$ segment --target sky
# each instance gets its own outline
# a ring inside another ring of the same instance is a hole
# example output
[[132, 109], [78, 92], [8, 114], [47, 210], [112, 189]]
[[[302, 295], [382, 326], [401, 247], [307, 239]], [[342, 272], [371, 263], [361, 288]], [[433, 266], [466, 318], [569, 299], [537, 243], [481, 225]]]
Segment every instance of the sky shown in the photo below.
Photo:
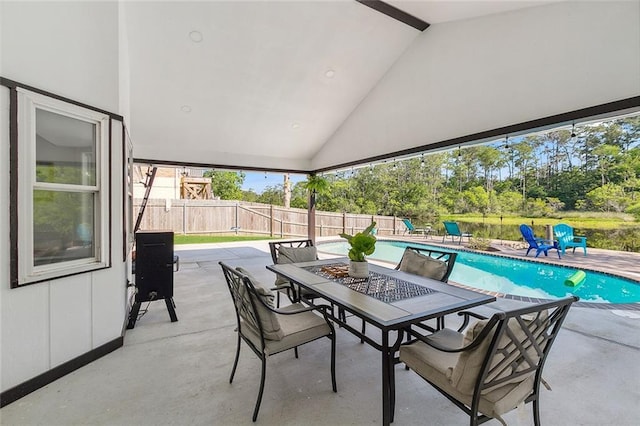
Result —
[[[242, 190], [251, 190], [260, 195], [268, 186], [275, 187], [283, 184], [283, 174], [270, 172], [266, 174], [262, 172], [245, 172], [245, 180], [242, 186]], [[306, 180], [306, 175], [290, 174], [290, 178], [292, 185], [300, 181]]]

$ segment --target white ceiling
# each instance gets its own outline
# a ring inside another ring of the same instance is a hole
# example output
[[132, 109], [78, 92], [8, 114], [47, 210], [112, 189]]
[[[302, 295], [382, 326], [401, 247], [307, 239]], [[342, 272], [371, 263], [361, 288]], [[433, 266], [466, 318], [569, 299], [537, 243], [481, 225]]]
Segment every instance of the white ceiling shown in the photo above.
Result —
[[[216, 162], [216, 157], [230, 153], [242, 156], [290, 159], [311, 158], [417, 35], [418, 31], [353, 1], [334, 2], [202, 2], [189, 4], [165, 2], [125, 4], [131, 76], [131, 125], [136, 155], [153, 157], [156, 144], [174, 144], [197, 155], [192, 160]], [[193, 42], [188, 35], [194, 30], [202, 34], [202, 42]], [[326, 73], [331, 71], [335, 74], [330, 79]]]
[[391, 0], [386, 2], [403, 11], [419, 18], [431, 24], [437, 24], [473, 18], [520, 9], [552, 3], [566, 0], [529, 1], [523, 0], [498, 1], [476, 0], [450, 0], [446, 1], [428, 0]]
[[[311, 170], [318, 155], [405, 53], [419, 39], [428, 38], [431, 27], [423, 35], [417, 30], [352, 0], [333, 1], [243, 1], [175, 2], [155, 1], [122, 3], [123, 29], [122, 61], [128, 94], [126, 114], [136, 158], [157, 161], [270, 169]], [[541, 1], [388, 1], [394, 6], [439, 27], [464, 20], [557, 2]], [[394, 135], [389, 135], [387, 152], [394, 152]], [[332, 158], [324, 163], [342, 164], [341, 158]], [[348, 144], [358, 138], [358, 131], [350, 134]]]

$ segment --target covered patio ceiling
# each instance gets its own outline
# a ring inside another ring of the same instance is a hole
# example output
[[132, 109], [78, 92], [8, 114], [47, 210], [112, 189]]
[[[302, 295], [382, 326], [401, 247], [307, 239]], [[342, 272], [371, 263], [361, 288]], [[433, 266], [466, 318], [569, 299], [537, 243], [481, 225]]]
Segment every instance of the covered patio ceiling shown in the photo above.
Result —
[[348, 165], [482, 141], [556, 125], [568, 124], [602, 114], [640, 108], [640, 2], [494, 1], [390, 1], [386, 3], [348, 0], [330, 1], [295, 1], [121, 2], [121, 97], [137, 161], [262, 170], [309, 172], [335, 169]]

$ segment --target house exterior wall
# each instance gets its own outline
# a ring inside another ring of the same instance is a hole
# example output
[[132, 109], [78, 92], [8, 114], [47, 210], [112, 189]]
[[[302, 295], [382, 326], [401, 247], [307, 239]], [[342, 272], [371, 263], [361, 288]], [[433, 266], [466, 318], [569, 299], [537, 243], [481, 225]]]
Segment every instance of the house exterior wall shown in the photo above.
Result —
[[[180, 173], [182, 169], [178, 169], [171, 167], [158, 167], [150, 193], [150, 198], [157, 198], [170, 200], [180, 198]], [[143, 198], [147, 188], [144, 186], [145, 174], [148, 170], [146, 166], [134, 165], [134, 173], [133, 194], [134, 198]], [[134, 209], [134, 214], [137, 214], [137, 210]]]
[[629, 98], [640, 96], [640, 1], [608, 1], [604, 2], [561, 2], [478, 18], [432, 25], [418, 37], [322, 148], [312, 161], [312, 169], [318, 169], [336, 164], [336, 157], [344, 163], [451, 139]]
[[[0, 206], [0, 223], [3, 238], [0, 243], [0, 391], [4, 392], [103, 345], [121, 337], [126, 314], [126, 264], [123, 243], [123, 175], [124, 171], [122, 123], [112, 119], [111, 139], [111, 267], [105, 269], [10, 289], [9, 239], [10, 220], [7, 207], [9, 202], [9, 88], [0, 86]], [[0, 76], [60, 96], [117, 114], [119, 109], [119, 85], [118, 2], [1, 2], [0, 7]]]

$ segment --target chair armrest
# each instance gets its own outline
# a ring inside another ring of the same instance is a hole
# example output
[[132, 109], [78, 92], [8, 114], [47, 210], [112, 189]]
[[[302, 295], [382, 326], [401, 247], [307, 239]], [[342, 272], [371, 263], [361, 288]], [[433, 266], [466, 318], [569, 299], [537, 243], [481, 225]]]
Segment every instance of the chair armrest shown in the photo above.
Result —
[[556, 241], [555, 240], [551, 240], [539, 237], [535, 237], [535, 241], [539, 243], [545, 243], [543, 244], [554, 245], [552, 244]]
[[271, 307], [265, 304], [266, 307], [271, 311], [278, 314], [285, 315], [293, 315], [305, 312], [314, 311], [320, 311], [326, 317], [326, 310], [330, 307], [326, 305], [316, 305], [306, 306], [302, 308], [293, 310], [284, 310]]
[[439, 351], [450, 353], [456, 353], [463, 352], [474, 349], [475, 347], [479, 346], [489, 333], [493, 330], [495, 325], [499, 320], [504, 319], [505, 315], [503, 312], [502, 314], [498, 314], [491, 319], [473, 341], [467, 345], [455, 348], [446, 346], [438, 342], [429, 336], [424, 336], [412, 333], [417, 339]]
[[277, 309], [270, 309], [278, 314], [283, 315], [292, 315], [299, 314], [304, 312], [319, 311], [323, 318], [331, 328], [333, 328], [327, 311], [331, 307], [327, 305], [310, 305], [312, 306], [307, 306], [300, 309], [292, 310], [285, 311]]
[[460, 316], [464, 316], [468, 319], [469, 317], [473, 317], [481, 320], [485, 319], [489, 318], [488, 317], [473, 311], [461, 311], [456, 313]]
[[471, 311], [461, 311], [457, 313], [457, 315], [462, 316], [464, 316], [462, 325], [458, 328], [458, 332], [460, 332], [465, 329], [468, 325], [469, 323], [470, 317], [473, 317], [480, 320], [487, 319], [487, 317], [475, 312]]
[[269, 288], [269, 290], [274, 291], [288, 291], [291, 287], [292, 289], [292, 283], [290, 282], [286, 282], [288, 283], [282, 284], [282, 285]]

